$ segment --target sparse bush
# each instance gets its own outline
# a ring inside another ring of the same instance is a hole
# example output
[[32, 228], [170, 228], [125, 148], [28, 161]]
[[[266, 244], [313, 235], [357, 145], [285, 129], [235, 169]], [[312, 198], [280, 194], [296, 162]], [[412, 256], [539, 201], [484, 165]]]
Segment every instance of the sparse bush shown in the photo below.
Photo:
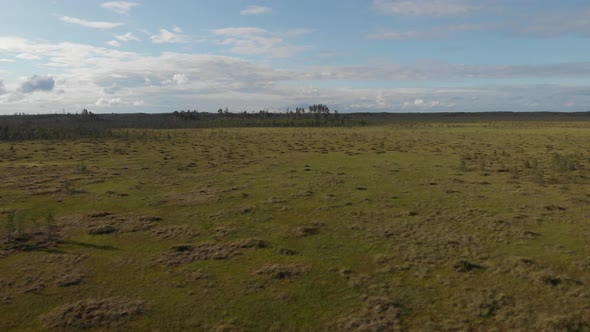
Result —
[[24, 230], [25, 222], [25, 216], [23, 212], [22, 211], [16, 215], [16, 229], [18, 236], [18, 237], [22, 237], [24, 233], [23, 230]]
[[79, 174], [80, 173], [84, 174], [88, 172], [88, 168], [84, 162], [82, 162], [77, 166], [77, 170]]
[[539, 170], [536, 170], [533, 174], [532, 178], [533, 182], [534, 182], [541, 185], [545, 183], [544, 175], [543, 171]]
[[71, 193], [72, 191], [72, 189], [71, 180], [67, 179], [66, 178], [63, 182], [64, 191], [67, 193]]
[[6, 236], [7, 242], [12, 242], [12, 233], [13, 233], [15, 229], [15, 225], [14, 221], [15, 217], [15, 212], [16, 211], [12, 210], [7, 212], [6, 223], [5, 222], [6, 232]]
[[54, 329], [70, 329], [74, 330], [91, 329], [111, 327], [116, 323], [127, 321], [141, 314], [145, 311], [146, 305], [144, 301], [118, 297], [96, 300], [85, 300], [69, 304], [56, 308], [49, 312], [41, 316], [41, 321], [46, 327]]
[[486, 170], [486, 162], [483, 158], [479, 160], [479, 166], [481, 172], [482, 170], [482, 172]]
[[563, 155], [555, 152], [552, 156], [552, 163], [554, 170], [555, 170], [561, 173], [569, 172], [577, 170], [580, 168], [580, 163], [578, 155]]
[[55, 217], [53, 212], [49, 211], [46, 216], [45, 218], [45, 222], [47, 233], [47, 237], [49, 241], [53, 240], [55, 237], [55, 233], [57, 229], [57, 227]]
[[530, 160], [526, 159], [525, 161], [524, 159], [523, 166], [525, 169], [529, 169], [533, 168], [532, 164]]
[[462, 155], [460, 161], [459, 170], [465, 172], [463, 171], [468, 171], [467, 160], [470, 158], [466, 155]]

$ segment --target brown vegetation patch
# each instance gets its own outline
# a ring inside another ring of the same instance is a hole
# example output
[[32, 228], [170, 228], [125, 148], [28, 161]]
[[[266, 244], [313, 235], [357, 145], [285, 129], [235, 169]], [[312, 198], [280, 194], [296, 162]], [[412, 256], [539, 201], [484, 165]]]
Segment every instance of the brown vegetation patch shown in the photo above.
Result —
[[305, 237], [314, 235], [319, 234], [319, 228], [315, 226], [303, 226], [294, 230], [294, 233], [296, 237]]
[[233, 242], [233, 245], [238, 247], [241, 248], [264, 248], [268, 247], [268, 244], [263, 240], [252, 238], [248, 238], [250, 239], [243, 239]]
[[160, 264], [167, 266], [174, 266], [189, 263], [198, 260], [219, 260], [228, 259], [241, 254], [243, 249], [256, 248], [264, 248], [268, 245], [263, 240], [255, 239], [244, 239], [228, 243], [205, 243], [194, 245], [178, 245], [174, 246], [169, 250], [162, 254], [159, 260]]
[[307, 191], [299, 192], [291, 195], [292, 198], [308, 198], [314, 195], [316, 193], [312, 191]]
[[479, 270], [483, 269], [483, 266], [477, 264], [471, 263], [467, 261], [462, 260], [457, 262], [453, 265], [453, 267], [456, 272], [469, 272], [475, 270]]
[[36, 294], [41, 292], [49, 286], [54, 284], [59, 287], [73, 286], [82, 282], [84, 275], [79, 269], [79, 265], [87, 258], [85, 256], [73, 255], [52, 254], [45, 257], [40, 261], [35, 262], [29, 266], [23, 268], [12, 272], [10, 278], [0, 279], [0, 294], [11, 295], [30, 293]]
[[228, 209], [223, 209], [217, 212], [210, 215], [208, 216], [213, 219], [228, 218], [243, 215], [254, 212], [257, 208], [254, 206], [242, 206], [244, 207], [240, 207]]
[[200, 232], [189, 225], [185, 224], [186, 225], [176, 225], [165, 227], [161, 227], [152, 229], [151, 233], [158, 237], [160, 239], [175, 239], [184, 238], [189, 239], [200, 235]]
[[92, 235], [101, 235], [115, 233], [125, 233], [145, 231], [149, 230], [157, 226], [157, 222], [163, 220], [159, 217], [130, 214], [116, 214], [109, 212], [97, 212], [92, 214], [66, 216], [58, 218], [57, 223], [63, 234], [71, 233], [76, 231], [83, 230]]
[[84, 276], [81, 272], [76, 270], [77, 271], [66, 272], [62, 272], [61, 276], [56, 280], [56, 285], [59, 287], [68, 287], [80, 284], [83, 280]]
[[281, 255], [290, 256], [296, 255], [299, 253], [296, 251], [291, 249], [285, 248], [281, 248], [277, 250], [277, 253]]
[[118, 297], [96, 300], [84, 300], [58, 307], [40, 317], [44, 326], [48, 328], [59, 329], [86, 329], [106, 327], [114, 327], [143, 313], [146, 306], [144, 301], [130, 299]]
[[524, 231], [522, 236], [526, 239], [531, 239], [536, 238], [541, 236], [542, 235], [536, 232], [530, 231]]
[[590, 323], [587, 318], [585, 318], [578, 314], [572, 315], [558, 316], [540, 322], [538, 325], [538, 331], [558, 332], [583, 331], [590, 331]]
[[0, 258], [5, 257], [18, 252], [41, 250], [43, 250], [54, 247], [62, 243], [62, 237], [59, 231], [55, 231], [50, 237], [44, 232], [39, 232], [24, 234], [15, 237], [13, 241], [6, 243], [0, 244]]
[[185, 281], [188, 282], [193, 282], [203, 280], [209, 280], [213, 278], [213, 274], [199, 270], [195, 271], [188, 272], [185, 276]]
[[275, 197], [271, 197], [267, 202], [270, 204], [275, 204], [286, 203], [287, 201], [287, 200]]
[[400, 305], [388, 298], [382, 297], [370, 297], [361, 308], [340, 319], [339, 324], [341, 329], [348, 331], [361, 331], [365, 332], [374, 331], [403, 331], [402, 322], [402, 310]]
[[286, 279], [299, 276], [307, 272], [311, 269], [309, 266], [302, 264], [289, 264], [285, 265], [271, 264], [267, 264], [258, 269], [254, 273], [258, 275], [267, 275], [274, 279]]
[[215, 192], [207, 189], [202, 189], [197, 191], [182, 193], [177, 193], [168, 195], [162, 200], [156, 203], [155, 205], [167, 204], [171, 204], [181, 206], [195, 206], [209, 204], [219, 202], [221, 199], [219, 195]]
[[214, 332], [240, 332], [244, 330], [244, 329], [239, 326], [235, 320], [231, 319], [226, 321], [221, 322], [216, 325], [212, 327], [211, 331]]
[[16, 272], [14, 277], [10, 280], [0, 280], [0, 289], [2, 289], [4, 294], [15, 294], [38, 293], [45, 289], [50, 276], [47, 276], [42, 273], [31, 268], [23, 268]]
[[115, 232], [119, 230], [111, 225], [99, 225], [89, 229], [88, 234], [91, 235], [99, 235], [110, 234]]

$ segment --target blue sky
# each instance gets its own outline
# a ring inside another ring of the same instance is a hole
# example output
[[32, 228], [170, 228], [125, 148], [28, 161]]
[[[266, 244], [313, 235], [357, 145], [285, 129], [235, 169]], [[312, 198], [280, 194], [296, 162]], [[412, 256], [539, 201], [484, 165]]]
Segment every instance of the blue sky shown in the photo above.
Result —
[[180, 0], [158, 1], [0, 0], [0, 114], [25, 113], [75, 112], [85, 108], [95, 112], [167, 112], [178, 110], [214, 111], [221, 107], [235, 111], [267, 109], [278, 110], [322, 102], [339, 111], [441, 112], [468, 111], [589, 111], [590, 105], [590, 2], [578, 0], [374, 0], [324, 1], [251, 0], [198, 1]]

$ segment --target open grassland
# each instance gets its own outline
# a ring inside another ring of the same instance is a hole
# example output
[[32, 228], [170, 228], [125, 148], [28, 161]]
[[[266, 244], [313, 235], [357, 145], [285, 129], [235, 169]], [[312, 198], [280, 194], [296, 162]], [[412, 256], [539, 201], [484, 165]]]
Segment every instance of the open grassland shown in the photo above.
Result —
[[590, 328], [590, 123], [520, 122], [516, 123], [394, 125], [365, 128], [204, 129], [145, 131], [129, 134], [130, 139], [0, 142], [0, 221], [0, 331], [107, 329], [173, 331], [179, 330], [236, 331], [262, 330], [277, 331], [515, 330], [576, 331]]

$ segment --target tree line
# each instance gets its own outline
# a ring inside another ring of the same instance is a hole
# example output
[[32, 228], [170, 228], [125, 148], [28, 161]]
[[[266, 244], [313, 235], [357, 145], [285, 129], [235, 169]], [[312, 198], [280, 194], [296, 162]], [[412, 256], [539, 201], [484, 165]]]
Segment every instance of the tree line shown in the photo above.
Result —
[[261, 110], [254, 112], [229, 112], [228, 108], [220, 109], [217, 113], [201, 112], [194, 110], [183, 110], [166, 113], [106, 114], [95, 114], [85, 109], [76, 114], [54, 114], [34, 115], [20, 114], [0, 116], [0, 141], [16, 141], [37, 139], [41, 140], [85, 138], [125, 138], [129, 137], [129, 132], [120, 129], [177, 129], [200, 128], [251, 127], [337, 127], [367, 125], [366, 121], [356, 119], [331, 111], [328, 106], [321, 104], [314, 104], [306, 108], [297, 108], [278, 113]]

